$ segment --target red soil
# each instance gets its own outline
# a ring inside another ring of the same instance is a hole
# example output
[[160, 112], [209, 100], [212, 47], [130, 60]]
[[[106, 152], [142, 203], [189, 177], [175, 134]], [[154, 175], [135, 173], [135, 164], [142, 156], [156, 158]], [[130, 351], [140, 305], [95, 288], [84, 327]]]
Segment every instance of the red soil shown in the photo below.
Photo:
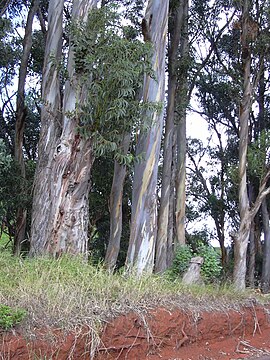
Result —
[[[178, 310], [170, 311], [163, 309], [157, 309], [147, 314], [141, 315], [133, 313], [121, 316], [113, 320], [104, 327], [101, 340], [95, 360], [115, 359], [120, 360], [166, 359], [171, 360], [216, 360], [220, 359], [229, 360], [248, 358], [255, 358], [267, 354], [263, 359], [270, 359], [270, 312], [269, 308], [250, 306], [237, 311], [219, 312], [193, 312], [188, 313]], [[61, 360], [68, 359], [90, 359], [90, 351], [91, 347], [90, 332], [85, 330], [64, 336], [60, 331], [55, 330], [52, 334], [37, 332], [29, 337], [29, 334], [25, 336], [21, 333], [1, 333], [0, 359], [6, 360], [13, 359], [28, 360], [45, 358]]]

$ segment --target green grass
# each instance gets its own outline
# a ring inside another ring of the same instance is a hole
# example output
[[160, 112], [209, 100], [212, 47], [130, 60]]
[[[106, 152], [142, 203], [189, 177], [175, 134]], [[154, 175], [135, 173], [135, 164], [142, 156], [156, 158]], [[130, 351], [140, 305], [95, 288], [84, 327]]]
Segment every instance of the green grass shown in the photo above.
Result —
[[230, 309], [240, 309], [242, 305], [252, 306], [256, 294], [248, 292], [237, 293], [231, 286], [198, 286], [188, 287], [182, 285], [180, 279], [173, 281], [167, 276], [150, 275], [139, 278], [132, 275], [127, 276], [124, 272], [115, 274], [107, 272], [102, 266], [94, 266], [77, 257], [64, 256], [57, 260], [47, 257], [34, 259], [28, 258], [24, 259], [14, 257], [7, 251], [1, 251], [0, 256], [0, 304], [7, 305], [14, 309], [25, 309], [26, 315], [20, 324], [26, 334], [30, 334], [34, 328], [60, 328], [67, 332], [87, 326], [90, 330], [92, 342], [98, 344], [100, 331], [105, 323], [112, 317], [130, 312], [134, 312], [143, 317], [146, 311], [158, 307], [164, 307], [170, 309], [180, 308], [186, 311], [226, 311]]
[[2, 236], [0, 238], [0, 249], [1, 253], [3, 251], [12, 251], [12, 243], [9, 238], [9, 237], [6, 233], [2, 233]]
[[179, 280], [172, 282], [164, 276], [144, 276], [139, 279], [134, 276], [128, 277], [124, 274], [110, 274], [101, 266], [95, 267], [79, 258], [71, 258], [66, 256], [56, 260], [50, 258], [24, 259], [16, 258], [4, 251], [0, 256], [0, 303], [25, 309], [28, 315], [24, 326], [37, 327], [52, 326], [70, 329], [79, 325], [85, 325], [97, 327], [101, 326], [105, 320], [112, 316], [134, 310], [139, 311], [159, 306], [163, 306], [171, 308], [178, 307], [185, 309], [202, 309], [210, 311], [229, 307], [234, 308], [247, 301], [250, 296], [250, 292], [238, 293], [229, 287], [209, 286], [202, 287], [198, 286], [189, 287], [183, 286]]

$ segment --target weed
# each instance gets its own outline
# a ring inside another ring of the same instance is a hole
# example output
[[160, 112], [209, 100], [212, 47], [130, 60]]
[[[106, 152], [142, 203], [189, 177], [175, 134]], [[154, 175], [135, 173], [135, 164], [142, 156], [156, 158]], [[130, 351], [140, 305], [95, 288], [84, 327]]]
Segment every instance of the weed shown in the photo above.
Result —
[[0, 304], [0, 328], [6, 330], [10, 329], [21, 322], [25, 317], [26, 315], [26, 311], [22, 309], [14, 309], [9, 306], [2, 304]]

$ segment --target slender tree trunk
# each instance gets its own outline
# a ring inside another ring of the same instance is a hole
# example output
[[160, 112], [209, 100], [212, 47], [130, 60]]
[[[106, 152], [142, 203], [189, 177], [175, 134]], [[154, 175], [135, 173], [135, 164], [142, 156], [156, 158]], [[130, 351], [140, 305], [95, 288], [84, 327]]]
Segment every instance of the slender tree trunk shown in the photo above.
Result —
[[[91, 139], [80, 136], [77, 131], [79, 119], [75, 111], [77, 102], [83, 103], [86, 95], [79, 78], [75, 72], [73, 50], [70, 46], [68, 60], [68, 79], [65, 85], [62, 114], [63, 118], [62, 131], [58, 140], [56, 135], [58, 129], [56, 123], [58, 118], [56, 112], [51, 119], [50, 128], [44, 131], [46, 138], [42, 137], [41, 146], [46, 149], [47, 143], [51, 141], [53, 149], [50, 153], [51, 158], [47, 158], [42, 169], [48, 177], [43, 177], [44, 187], [39, 184], [42, 177], [42, 170], [38, 175], [38, 181], [36, 185], [40, 188], [35, 190], [35, 206], [33, 216], [34, 231], [32, 237], [32, 244], [31, 253], [36, 255], [48, 253], [58, 257], [63, 253], [79, 254], [87, 254], [89, 217], [88, 198], [90, 187], [90, 176], [93, 160]], [[86, 21], [89, 10], [96, 5], [96, 0], [73, 0], [72, 20]], [[55, 14], [51, 19], [53, 28], [59, 29], [58, 35], [62, 34], [62, 5], [58, 1], [59, 8], [55, 2], [54, 5], [58, 11], [58, 20], [55, 19]], [[58, 74], [51, 69], [52, 73], [56, 76], [55, 82], [51, 83], [53, 93], [58, 93]], [[46, 224], [42, 225], [45, 232], [41, 233], [37, 226], [46, 219]], [[49, 104], [54, 104], [53, 109], [57, 109], [55, 99], [49, 98]], [[50, 193], [44, 197], [42, 192], [42, 186]], [[48, 51], [53, 39], [48, 36]], [[40, 208], [42, 203], [43, 213]], [[37, 209], [41, 211], [40, 216]], [[50, 65], [45, 71], [50, 69]]]
[[[248, 286], [252, 288], [254, 288], [255, 284], [255, 260], [256, 256], [255, 237], [255, 218], [251, 223], [249, 241], [249, 253], [248, 274]], [[255, 200], [254, 188], [252, 184], [249, 184], [248, 188], [249, 198], [249, 199], [252, 204]]]
[[[155, 112], [152, 117], [152, 124], [150, 129], [140, 134], [137, 149], [137, 154], [143, 154], [145, 159], [135, 166], [132, 202], [131, 232], [129, 245], [126, 262], [128, 268], [134, 268], [137, 275], [141, 275], [145, 271], [153, 271], [157, 229], [157, 196], [156, 191], [157, 181], [158, 165], [163, 124], [163, 110], [159, 113]], [[165, 92], [165, 63], [166, 41], [169, 0], [160, 1], [156, 0], [149, 0], [148, 3], [145, 17], [143, 21], [143, 32], [145, 40], [150, 41], [153, 45], [153, 55], [152, 62], [156, 80], [147, 75], [144, 82], [143, 97], [144, 101], [163, 103]]]
[[[52, 195], [50, 190], [53, 161], [56, 145], [60, 135], [62, 126], [62, 116], [60, 86], [59, 76], [57, 67], [61, 60], [62, 53], [63, 13], [64, 0], [51, 0], [49, 4], [48, 17], [48, 28], [46, 42], [43, 71], [42, 92], [43, 105], [41, 111], [41, 128], [39, 144], [37, 169], [35, 175], [32, 212], [31, 232], [30, 255], [40, 255], [46, 253], [45, 244], [49, 241], [48, 236], [49, 221], [51, 212]], [[54, 61], [50, 60], [53, 56]]]
[[167, 234], [168, 238], [167, 243], [167, 268], [171, 266], [173, 261], [175, 249], [175, 240], [176, 236], [175, 225], [175, 214], [176, 210], [175, 191], [176, 166], [176, 127], [174, 126], [173, 136], [172, 155], [171, 179], [170, 189], [169, 210], [168, 230]]
[[177, 105], [179, 117], [177, 128], [177, 162], [176, 185], [176, 236], [178, 244], [183, 245], [185, 244], [185, 218], [186, 196], [186, 190], [185, 186], [186, 180], [186, 120], [187, 96], [188, 89], [187, 78], [189, 42], [188, 35], [188, 0], [183, 0], [184, 25], [182, 31], [183, 38], [180, 51], [182, 66], [183, 69], [178, 80], [179, 81], [177, 93]]
[[183, 9], [183, 2], [180, 1], [178, 5], [174, 10], [173, 8], [169, 18], [169, 46], [168, 65], [169, 71], [167, 109], [165, 128], [164, 147], [164, 154], [162, 174], [162, 182], [161, 195], [158, 219], [158, 228], [156, 250], [155, 272], [163, 272], [167, 267], [167, 250], [168, 230], [169, 214], [171, 177], [172, 167], [172, 149], [174, 126], [175, 100], [177, 81], [177, 69], [179, 46], [181, 35], [181, 30], [183, 26], [183, 20], [184, 16]]
[[270, 230], [269, 221], [270, 221], [268, 208], [267, 207], [267, 203], [265, 199], [262, 203], [262, 213], [263, 223], [264, 239], [263, 260], [262, 276], [261, 287], [263, 293], [268, 293], [270, 290]]
[[249, 241], [249, 257], [248, 276], [248, 285], [250, 288], [254, 288], [255, 286], [255, 267], [256, 261], [255, 263], [256, 257], [255, 237], [255, 230], [254, 221], [252, 221], [251, 225]]
[[235, 239], [235, 244], [234, 248], [235, 252], [234, 261], [234, 267], [233, 278], [234, 284], [239, 290], [243, 290], [245, 287], [246, 265], [247, 248], [250, 232], [251, 221], [249, 214], [249, 202], [247, 188], [247, 175], [246, 171], [247, 159], [248, 137], [249, 121], [249, 115], [251, 108], [251, 91], [252, 93], [250, 76], [251, 64], [251, 58], [250, 47], [248, 41], [248, 25], [250, 4], [250, 0], [245, 0], [243, 5], [242, 22], [242, 34], [241, 38], [242, 42], [242, 53], [243, 75], [243, 95], [240, 107], [240, 115], [239, 119], [240, 125], [239, 164], [239, 200], [240, 222], [240, 227], [237, 235]]
[[[108, 246], [106, 253], [105, 260], [106, 267], [110, 270], [114, 269], [116, 264], [120, 248], [120, 243], [122, 231], [122, 203], [124, 182], [126, 174], [126, 165], [121, 165], [115, 160], [114, 167], [114, 173], [113, 180], [110, 197], [110, 236]], [[123, 154], [127, 154], [130, 142], [130, 134], [126, 134], [123, 139], [122, 146]]]
[[[27, 112], [25, 101], [25, 84], [26, 80], [28, 63], [32, 45], [32, 28], [34, 17], [37, 11], [39, 3], [39, 0], [35, 0], [31, 3], [27, 18], [23, 43], [23, 52], [19, 72], [19, 78], [17, 95], [16, 110], [15, 139], [15, 159], [19, 166], [21, 178], [23, 183], [25, 179], [25, 165], [23, 153], [23, 144], [25, 123]], [[15, 255], [19, 255], [20, 253], [22, 241], [24, 240], [25, 235], [27, 211], [26, 209], [20, 206], [17, 211], [13, 251]]]

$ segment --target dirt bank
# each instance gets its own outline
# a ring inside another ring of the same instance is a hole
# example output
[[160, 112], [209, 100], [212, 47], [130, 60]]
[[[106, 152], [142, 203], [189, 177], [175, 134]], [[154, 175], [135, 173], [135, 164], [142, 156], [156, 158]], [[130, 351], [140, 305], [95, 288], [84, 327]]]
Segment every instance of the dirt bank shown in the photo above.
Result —
[[[117, 317], [104, 326], [99, 344], [95, 341], [94, 347], [98, 348], [94, 359], [98, 360], [114, 359], [121, 360], [126, 359], [130, 360], [155, 359], [180, 360], [206, 360], [254, 358], [264, 355], [269, 355], [264, 359], [270, 358], [270, 307], [265, 307], [252, 305], [241, 309], [216, 312], [195, 311], [187, 312], [177, 309], [170, 311], [166, 309], [156, 309], [144, 314], [131, 313]], [[91, 352], [91, 340], [92, 336], [91, 329], [83, 328], [73, 333], [64, 335], [62, 331], [56, 329], [43, 331], [33, 330], [32, 334], [24, 334], [22, 330], [1, 334], [1, 360], [18, 359], [22, 360], [50, 359], [89, 359]]]

